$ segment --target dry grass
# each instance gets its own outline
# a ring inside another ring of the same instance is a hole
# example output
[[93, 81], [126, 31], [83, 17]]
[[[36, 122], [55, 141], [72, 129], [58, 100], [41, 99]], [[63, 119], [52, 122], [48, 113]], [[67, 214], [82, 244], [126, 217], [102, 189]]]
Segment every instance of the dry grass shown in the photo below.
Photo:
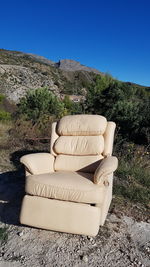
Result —
[[135, 203], [137, 202], [142, 203], [145, 205], [150, 206], [150, 156], [149, 147], [139, 146], [132, 143], [127, 143], [119, 150], [118, 154], [119, 160], [119, 166], [117, 172], [116, 170], [116, 175], [117, 177], [114, 189], [114, 193], [117, 195], [121, 196]]
[[8, 135], [8, 131], [12, 128], [13, 125], [11, 121], [8, 121], [4, 122], [0, 122], [0, 137], [3, 137], [4, 139], [5, 135]]
[[12, 122], [8, 121], [10, 122], [0, 122], [0, 171], [6, 171], [12, 169], [13, 169], [13, 165], [10, 161], [9, 156], [10, 158], [10, 153], [12, 150], [11, 140], [10, 131], [12, 128]]

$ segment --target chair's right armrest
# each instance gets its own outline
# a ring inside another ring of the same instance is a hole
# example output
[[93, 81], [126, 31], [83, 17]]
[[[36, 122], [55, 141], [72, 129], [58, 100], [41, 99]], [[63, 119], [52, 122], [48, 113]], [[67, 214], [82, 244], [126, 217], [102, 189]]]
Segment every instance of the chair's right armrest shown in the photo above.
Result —
[[96, 170], [94, 174], [94, 183], [100, 185], [104, 184], [105, 185], [109, 185], [108, 178], [109, 175], [111, 174], [117, 169], [118, 165], [118, 160], [117, 158], [113, 156], [109, 156], [109, 157], [102, 159], [100, 164]]
[[22, 156], [20, 160], [20, 162], [24, 164], [28, 173], [32, 175], [47, 173], [54, 172], [54, 161], [55, 157], [52, 154], [48, 153], [33, 153], [35, 154], [30, 154]]

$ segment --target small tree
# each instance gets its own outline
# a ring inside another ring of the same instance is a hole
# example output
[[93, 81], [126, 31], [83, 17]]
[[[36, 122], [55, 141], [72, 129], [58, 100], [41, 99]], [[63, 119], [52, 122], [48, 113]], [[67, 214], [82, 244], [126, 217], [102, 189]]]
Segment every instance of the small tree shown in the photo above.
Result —
[[37, 122], [43, 115], [53, 115], [57, 117], [58, 118], [62, 116], [64, 111], [64, 106], [62, 102], [50, 91], [46, 88], [38, 88], [40, 89], [30, 90], [29, 90], [25, 96], [21, 99], [19, 104], [18, 105], [18, 111], [20, 115], [24, 115], [28, 120], [32, 120], [33, 123]]

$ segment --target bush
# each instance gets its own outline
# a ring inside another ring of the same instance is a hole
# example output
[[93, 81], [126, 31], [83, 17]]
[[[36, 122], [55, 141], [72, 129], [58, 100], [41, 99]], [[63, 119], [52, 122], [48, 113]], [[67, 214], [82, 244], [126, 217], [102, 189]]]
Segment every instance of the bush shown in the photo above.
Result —
[[64, 111], [64, 106], [53, 93], [46, 88], [38, 88], [40, 89], [33, 90], [29, 90], [26, 95], [26, 96], [21, 99], [19, 104], [18, 105], [18, 114], [20, 115], [24, 115], [24, 118], [25, 116], [27, 120], [32, 120], [33, 123], [35, 123], [44, 115], [54, 115], [58, 118], [62, 116]]
[[86, 102], [85, 100], [86, 113], [90, 113], [103, 115], [109, 120], [115, 121], [120, 129], [120, 133], [122, 137], [135, 142], [143, 144], [148, 144], [150, 140], [150, 93], [143, 88], [130, 84], [121, 82], [113, 79], [109, 76], [97, 76], [94, 83], [88, 88], [87, 97]]
[[11, 114], [8, 112], [1, 110], [0, 111], [0, 121], [7, 121], [11, 119]]
[[57, 120], [63, 116], [69, 114], [77, 114], [82, 113], [82, 107], [79, 103], [75, 103], [70, 100], [68, 96], [65, 97], [63, 101], [59, 100], [53, 93], [46, 88], [41, 88], [34, 90], [29, 90], [25, 96], [20, 101], [18, 105], [18, 112], [16, 113], [15, 126], [13, 131], [13, 135], [19, 138], [36, 138], [49, 137], [50, 133], [51, 123]]

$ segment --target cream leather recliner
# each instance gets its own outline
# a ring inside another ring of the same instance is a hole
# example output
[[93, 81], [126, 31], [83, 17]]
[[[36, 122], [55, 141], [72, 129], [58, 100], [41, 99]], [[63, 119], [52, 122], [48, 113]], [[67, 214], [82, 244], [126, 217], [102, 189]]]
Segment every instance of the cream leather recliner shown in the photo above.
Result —
[[107, 122], [105, 117], [98, 115], [71, 115], [63, 117], [59, 122], [52, 124], [51, 142], [50, 153], [39, 153], [26, 155], [21, 158], [21, 162], [25, 165], [26, 175], [25, 194], [22, 204], [20, 218], [20, 222], [23, 224], [40, 228], [77, 234], [96, 236], [99, 230], [99, 226], [104, 224], [112, 198], [112, 194], [113, 172], [116, 170], [118, 162], [117, 158], [111, 156], [112, 152], [115, 126], [115, 122]]

